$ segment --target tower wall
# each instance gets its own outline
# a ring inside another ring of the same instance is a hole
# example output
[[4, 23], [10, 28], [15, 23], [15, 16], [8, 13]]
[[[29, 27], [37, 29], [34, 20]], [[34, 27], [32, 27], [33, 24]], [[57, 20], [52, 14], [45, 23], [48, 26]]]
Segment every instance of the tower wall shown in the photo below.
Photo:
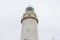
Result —
[[24, 20], [23, 19], [22, 26], [22, 33], [21, 37], [22, 35], [21, 40], [38, 40], [38, 32], [37, 25], [37, 21], [33, 19], [29, 18], [28, 18]]

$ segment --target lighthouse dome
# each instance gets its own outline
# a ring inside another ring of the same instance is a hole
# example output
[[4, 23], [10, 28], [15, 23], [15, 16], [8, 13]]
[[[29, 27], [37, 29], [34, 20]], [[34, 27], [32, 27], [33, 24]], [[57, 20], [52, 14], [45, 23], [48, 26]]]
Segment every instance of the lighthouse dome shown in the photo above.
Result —
[[34, 8], [32, 7], [28, 7], [27, 6], [26, 11], [34, 11]]

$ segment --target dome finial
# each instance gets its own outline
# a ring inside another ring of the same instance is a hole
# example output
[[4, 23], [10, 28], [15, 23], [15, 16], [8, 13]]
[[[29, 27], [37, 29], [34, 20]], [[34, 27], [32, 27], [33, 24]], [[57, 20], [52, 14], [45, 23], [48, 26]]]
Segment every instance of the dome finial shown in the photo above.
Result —
[[31, 7], [31, 5], [28, 6]]

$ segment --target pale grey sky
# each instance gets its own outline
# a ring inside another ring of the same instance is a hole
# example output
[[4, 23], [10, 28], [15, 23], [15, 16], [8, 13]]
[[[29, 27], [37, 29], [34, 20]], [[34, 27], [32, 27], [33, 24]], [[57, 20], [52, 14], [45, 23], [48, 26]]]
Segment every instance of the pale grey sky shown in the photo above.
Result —
[[55, 40], [60, 40], [60, 0], [0, 0], [0, 40], [20, 40], [21, 32], [21, 27], [22, 29], [21, 23], [21, 21], [20, 23], [23, 13], [24, 15], [25, 8], [29, 6], [30, 4], [33, 8], [34, 6], [34, 8], [39, 20], [38, 29], [39, 36], [39, 40], [52, 40], [53, 37], [55, 37]]

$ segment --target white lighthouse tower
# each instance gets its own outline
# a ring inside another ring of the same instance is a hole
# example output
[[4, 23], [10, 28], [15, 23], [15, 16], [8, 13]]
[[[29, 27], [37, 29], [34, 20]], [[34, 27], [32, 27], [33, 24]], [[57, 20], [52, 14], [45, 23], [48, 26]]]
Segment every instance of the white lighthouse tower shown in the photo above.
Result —
[[27, 7], [25, 13], [23, 14], [23, 18], [21, 19], [22, 27], [21, 40], [38, 40], [38, 31], [37, 27], [38, 21], [36, 14], [34, 12], [34, 8], [30, 7]]

